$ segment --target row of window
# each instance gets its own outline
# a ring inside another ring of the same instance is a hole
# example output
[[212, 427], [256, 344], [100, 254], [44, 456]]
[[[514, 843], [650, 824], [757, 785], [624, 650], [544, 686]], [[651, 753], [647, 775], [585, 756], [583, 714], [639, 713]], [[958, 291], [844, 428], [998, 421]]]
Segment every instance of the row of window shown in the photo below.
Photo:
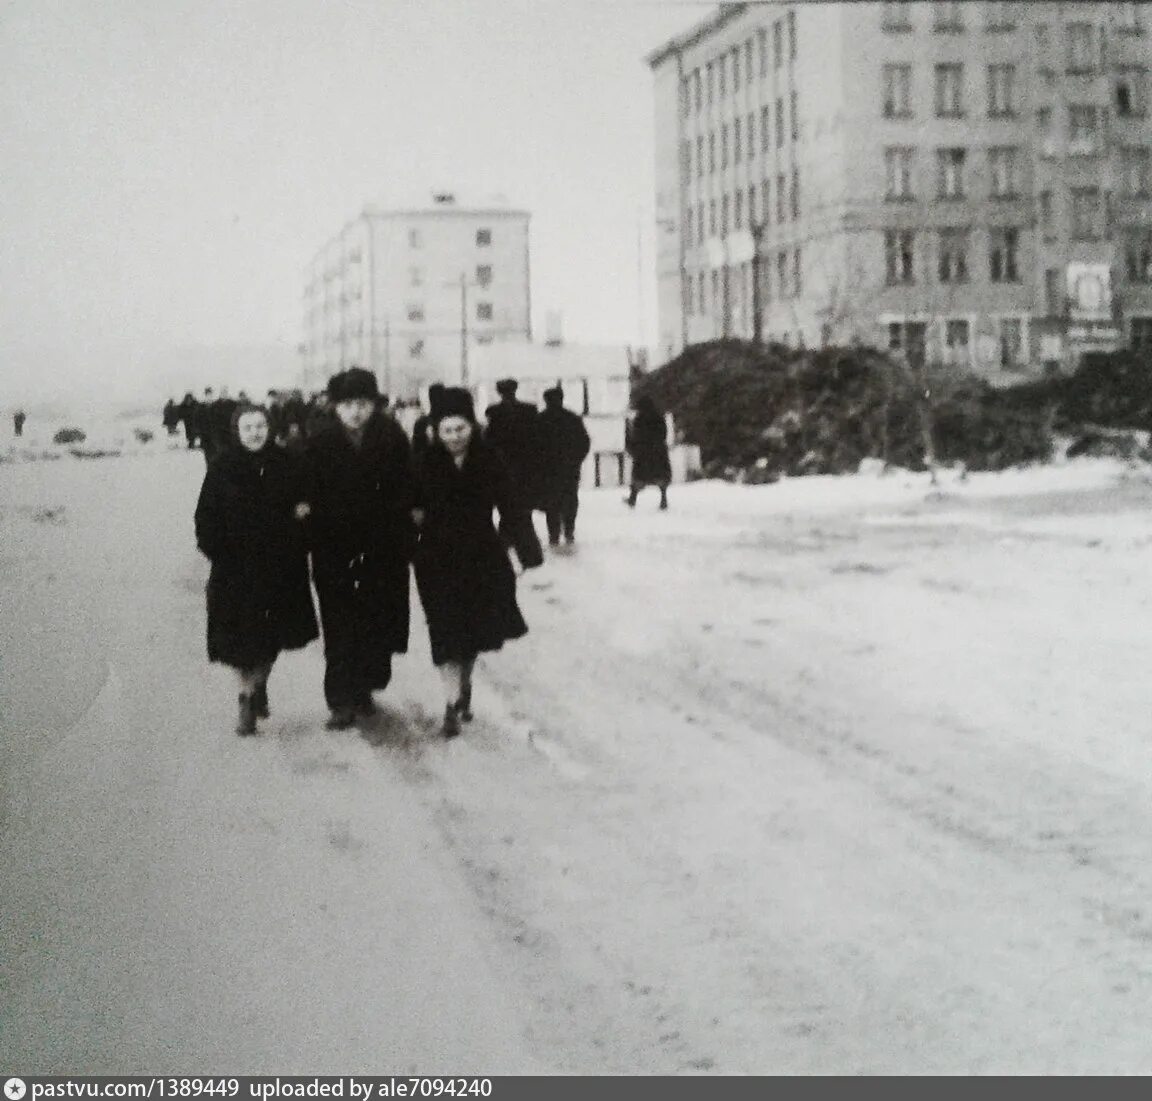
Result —
[[[967, 115], [965, 91], [965, 66], [958, 62], [947, 62], [934, 65], [934, 113], [938, 118], [961, 118]], [[882, 115], [887, 118], [900, 119], [914, 117], [912, 93], [913, 64], [900, 62], [884, 64], [882, 68]], [[1018, 109], [1018, 93], [1017, 66], [1012, 63], [994, 63], [986, 67], [986, 105], [988, 117], [1011, 118], [1016, 116]], [[1133, 66], [1115, 76], [1112, 92], [1115, 110], [1121, 117], [1143, 117], [1147, 108], [1147, 78], [1145, 69]]]
[[[492, 228], [482, 227], [475, 230], [475, 247], [490, 247], [492, 243]], [[423, 247], [424, 240], [422, 228], [410, 227], [408, 231], [408, 244], [410, 248], [418, 249]]]
[[[726, 312], [729, 316], [735, 312], [747, 317], [751, 303], [753, 267], [750, 261], [724, 269], [685, 275], [683, 286], [685, 311], [689, 314], [707, 315], [711, 312]], [[801, 297], [803, 293], [803, 274], [802, 249], [783, 250], [763, 258], [759, 265], [761, 306], [775, 301]]]
[[[762, 27], [751, 37], [689, 73], [681, 80], [680, 91], [681, 113], [686, 117], [693, 112], [698, 113], [740, 89], [743, 84], [751, 84], [758, 74], [762, 78], [769, 74], [769, 28]], [[783, 68], [786, 56], [790, 62], [798, 56], [795, 12], [790, 10], [785, 16], [775, 21], [771, 29], [771, 58], [775, 71]]]
[[702, 199], [694, 207], [689, 203], [685, 210], [683, 231], [686, 244], [702, 245], [707, 237], [727, 237], [730, 232], [772, 223], [783, 224], [790, 220], [798, 220], [801, 214], [800, 176], [798, 169], [793, 169], [790, 176], [778, 174], [775, 179], [775, 203], [773, 207], [773, 186], [771, 180], [766, 179], [759, 185], [753, 184], [704, 203]]
[[[423, 303], [409, 303], [406, 308], [406, 315], [409, 322], [421, 323], [425, 321], [425, 308]], [[475, 316], [477, 321], [492, 321], [494, 316], [492, 302], [478, 301], [475, 305]]]
[[[1005, 370], [1018, 370], [1028, 366], [1027, 317], [1002, 316], [995, 318], [999, 366]], [[888, 346], [890, 351], [904, 353], [912, 364], [923, 365], [928, 355], [929, 322], [904, 320], [888, 322]], [[942, 362], [958, 366], [970, 366], [972, 353], [971, 322], [965, 318], [943, 318], [939, 323], [939, 353]]]
[[[929, 5], [932, 16], [932, 29], [937, 32], [964, 32], [976, 5], [952, 0], [935, 0]], [[1016, 16], [1020, 5], [1012, 0], [987, 0], [983, 5], [983, 30], [991, 32], [1004, 32], [1016, 29]], [[881, 17], [883, 30], [891, 32], [909, 32], [915, 29], [913, 19], [914, 8], [910, 0], [884, 0]], [[1112, 25], [1119, 32], [1143, 33], [1144, 24], [1141, 0], [1129, 0], [1111, 5]], [[1070, 58], [1091, 50], [1091, 41], [1094, 25], [1089, 23], [1068, 23], [1065, 28]], [[1040, 24], [1046, 30], [1048, 25]]]
[[[942, 284], [962, 284], [970, 281], [973, 273], [971, 262], [971, 231], [964, 226], [933, 231], [936, 239], [935, 260], [935, 279]], [[884, 238], [886, 283], [893, 286], [916, 284], [923, 276], [918, 267], [917, 231], [909, 229], [896, 229], [885, 232]], [[988, 230], [987, 267], [989, 281], [993, 283], [1015, 283], [1021, 281], [1020, 253], [1020, 231], [1016, 228], [1005, 227]], [[1125, 271], [1130, 282], [1143, 284], [1152, 283], [1152, 229], [1134, 228], [1126, 231], [1124, 239]]]
[[[995, 198], [1017, 198], [1021, 193], [1024, 152], [1016, 146], [993, 146], [986, 150], [989, 197]], [[890, 202], [916, 199], [915, 179], [919, 150], [913, 146], [888, 146], [884, 151], [886, 182], [885, 198]], [[943, 200], [965, 199], [968, 195], [967, 171], [969, 163], [968, 150], [963, 147], [939, 147], [935, 150], [936, 166], [935, 198]], [[1118, 193], [1125, 198], [1142, 198], [1152, 194], [1152, 155], [1148, 147], [1122, 147], [1118, 159]], [[1088, 140], [1073, 116], [1072, 143], [1083, 143]]]
[[[769, 105], [760, 110], [758, 133], [755, 112], [749, 112], [745, 118], [737, 117], [704, 135], [682, 141], [680, 149], [682, 182], [686, 185], [692, 180], [694, 165], [697, 179], [728, 167], [730, 156], [733, 166], [745, 159], [752, 161], [758, 152], [766, 153], [772, 148], [773, 118]], [[787, 141], [797, 142], [799, 138], [798, 98], [795, 91], [789, 96], [790, 124], [786, 127], [785, 99], [779, 96], [775, 102], [775, 147], [780, 150]]]

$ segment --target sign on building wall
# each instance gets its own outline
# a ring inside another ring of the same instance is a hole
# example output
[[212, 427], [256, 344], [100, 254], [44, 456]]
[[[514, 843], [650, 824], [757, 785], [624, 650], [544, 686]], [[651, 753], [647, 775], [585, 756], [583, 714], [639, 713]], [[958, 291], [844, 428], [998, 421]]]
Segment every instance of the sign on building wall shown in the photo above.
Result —
[[1093, 263], [1069, 263], [1067, 270], [1067, 290], [1070, 306], [1070, 316], [1072, 320], [1081, 322], [1100, 321], [1112, 321], [1113, 309], [1110, 268], [1107, 264]]

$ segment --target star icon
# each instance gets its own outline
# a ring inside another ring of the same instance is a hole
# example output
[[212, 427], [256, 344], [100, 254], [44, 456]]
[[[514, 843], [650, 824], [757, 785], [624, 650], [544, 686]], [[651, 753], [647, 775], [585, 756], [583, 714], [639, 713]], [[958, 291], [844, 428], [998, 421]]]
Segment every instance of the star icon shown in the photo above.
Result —
[[25, 1082], [22, 1079], [13, 1077], [7, 1080], [4, 1085], [4, 1094], [8, 1101], [20, 1101], [25, 1096], [27, 1089]]

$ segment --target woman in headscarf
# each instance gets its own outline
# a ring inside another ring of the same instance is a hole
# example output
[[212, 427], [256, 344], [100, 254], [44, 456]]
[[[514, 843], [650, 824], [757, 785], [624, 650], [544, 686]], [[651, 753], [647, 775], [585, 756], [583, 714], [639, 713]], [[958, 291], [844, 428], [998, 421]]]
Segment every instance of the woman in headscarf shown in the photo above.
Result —
[[237, 670], [239, 682], [238, 735], [255, 734], [257, 718], [270, 715], [266, 681], [281, 650], [301, 648], [319, 636], [309, 582], [306, 541], [303, 526], [310, 510], [305, 479], [300, 463], [271, 442], [267, 412], [261, 407], [243, 404], [232, 415], [230, 443], [208, 466], [195, 513], [195, 529], [198, 547], [212, 562], [207, 588], [207, 652], [209, 661], [223, 663]]
[[426, 616], [433, 658], [444, 682], [446, 701], [442, 732], [446, 738], [460, 734], [459, 723], [471, 719], [472, 671], [478, 653], [499, 650], [505, 642], [523, 636], [528, 630], [517, 603], [514, 570], [492, 516], [496, 508], [523, 570], [542, 565], [543, 552], [528, 519], [526, 523], [506, 465], [499, 453], [481, 438], [470, 393], [460, 388], [445, 388], [430, 413], [435, 427], [434, 439], [423, 455], [418, 473], [423, 519], [414, 564], [418, 591]]
[[630, 492], [625, 503], [634, 508], [639, 491], [652, 484], [660, 490], [660, 510], [668, 509], [667, 489], [672, 477], [667, 442], [667, 426], [664, 418], [658, 411], [652, 398], [644, 394], [634, 400], [634, 413], [626, 423], [625, 436], [626, 449], [632, 461]]

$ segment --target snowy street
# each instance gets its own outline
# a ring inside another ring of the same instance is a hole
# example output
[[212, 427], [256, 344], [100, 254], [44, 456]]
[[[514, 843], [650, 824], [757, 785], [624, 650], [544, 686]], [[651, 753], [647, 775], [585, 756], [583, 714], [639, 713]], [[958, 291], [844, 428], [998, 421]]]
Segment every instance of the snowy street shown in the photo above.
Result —
[[617, 489], [583, 490], [577, 550], [520, 577], [520, 602], [531, 633], [477, 665], [476, 719], [454, 743], [436, 736], [442, 700], [414, 587], [412, 641], [377, 716], [359, 731], [325, 731], [320, 644], [280, 658], [270, 681], [272, 716], [257, 739], [236, 738], [234, 677], [204, 659], [204, 560], [195, 549], [191, 517], [204, 466], [199, 453], [157, 448], [153, 454], [0, 464], [2, 847], [0, 851], [0, 1046], [13, 1073], [1152, 1074], [1152, 717], [1151, 476], [1105, 460], [929, 484], [926, 474], [803, 479], [757, 488], [707, 482], [673, 486], [668, 514], [649, 490], [630, 513]]

